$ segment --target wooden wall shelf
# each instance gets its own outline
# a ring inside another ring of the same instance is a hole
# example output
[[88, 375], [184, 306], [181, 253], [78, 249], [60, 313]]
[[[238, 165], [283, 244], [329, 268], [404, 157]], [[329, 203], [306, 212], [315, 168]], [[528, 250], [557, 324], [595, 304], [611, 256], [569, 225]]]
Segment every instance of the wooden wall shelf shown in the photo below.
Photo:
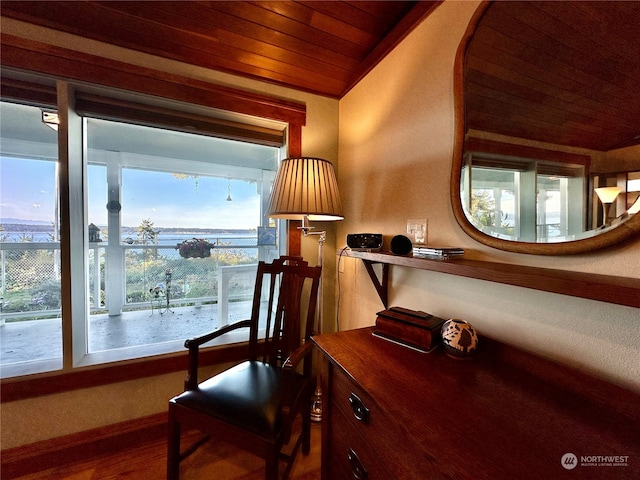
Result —
[[[388, 280], [389, 266], [394, 265], [460, 276], [583, 298], [640, 308], [640, 279], [534, 267], [458, 258], [445, 260], [396, 255], [389, 252], [363, 252], [339, 249], [337, 254], [362, 260], [383, 304], [388, 308]], [[382, 279], [378, 278], [373, 268], [373, 264], [382, 264]]]

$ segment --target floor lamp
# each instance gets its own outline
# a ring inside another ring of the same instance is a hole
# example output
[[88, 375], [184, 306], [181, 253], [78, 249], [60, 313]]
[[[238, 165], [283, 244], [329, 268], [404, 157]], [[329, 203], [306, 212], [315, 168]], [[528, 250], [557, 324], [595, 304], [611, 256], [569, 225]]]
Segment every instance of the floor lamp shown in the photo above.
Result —
[[610, 206], [621, 191], [618, 187], [601, 187], [599, 188], [595, 188], [594, 190], [603, 205], [603, 226], [606, 226], [608, 222], [608, 215]]
[[[304, 236], [315, 235], [319, 236], [318, 247], [318, 265], [322, 267], [323, 249], [326, 238], [326, 231], [313, 231], [309, 221], [334, 221], [343, 219], [342, 207], [333, 165], [328, 161], [320, 158], [310, 157], [299, 158], [288, 158], [282, 161], [275, 178], [270, 198], [267, 215], [272, 218], [302, 221], [301, 229]], [[322, 401], [321, 378], [318, 372], [317, 379], [317, 384], [312, 406], [311, 419], [315, 421], [320, 421], [322, 417]], [[323, 293], [321, 280], [318, 292], [318, 304], [316, 318], [316, 330], [318, 334], [322, 333]]]

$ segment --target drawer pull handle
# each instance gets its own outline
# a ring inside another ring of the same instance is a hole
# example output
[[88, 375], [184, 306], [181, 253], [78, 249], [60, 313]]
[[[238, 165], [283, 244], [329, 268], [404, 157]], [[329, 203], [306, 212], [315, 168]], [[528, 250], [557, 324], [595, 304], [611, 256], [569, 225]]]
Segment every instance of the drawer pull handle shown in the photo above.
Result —
[[354, 478], [360, 480], [367, 480], [368, 476], [368, 472], [364, 467], [361, 461], [354, 451], [354, 450], [350, 448], [348, 454], [348, 459], [351, 465], [352, 473]]
[[369, 423], [369, 410], [364, 404], [358, 396], [353, 393], [351, 393], [349, 397], [349, 401], [354, 415], [357, 420], [365, 423]]

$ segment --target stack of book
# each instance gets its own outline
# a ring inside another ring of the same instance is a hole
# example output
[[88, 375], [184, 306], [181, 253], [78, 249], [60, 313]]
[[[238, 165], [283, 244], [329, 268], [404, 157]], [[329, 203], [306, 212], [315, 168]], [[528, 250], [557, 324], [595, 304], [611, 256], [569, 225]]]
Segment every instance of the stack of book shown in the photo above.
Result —
[[428, 352], [434, 349], [441, 341], [441, 328], [445, 320], [434, 316], [425, 312], [412, 310], [400, 307], [394, 307], [377, 313], [376, 327], [373, 333], [376, 336], [422, 352]]
[[419, 245], [413, 245], [413, 256], [416, 257], [437, 258], [446, 259], [462, 256], [464, 253], [464, 249], [457, 247], [434, 247]]

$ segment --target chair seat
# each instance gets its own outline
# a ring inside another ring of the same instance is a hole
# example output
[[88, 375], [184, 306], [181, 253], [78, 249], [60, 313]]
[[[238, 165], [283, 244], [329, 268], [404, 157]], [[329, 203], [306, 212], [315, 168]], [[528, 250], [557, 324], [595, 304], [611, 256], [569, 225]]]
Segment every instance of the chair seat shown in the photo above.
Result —
[[300, 374], [288, 375], [281, 369], [259, 361], [246, 361], [219, 374], [200, 384], [197, 390], [187, 391], [173, 399], [172, 402], [204, 413], [265, 437], [274, 437], [280, 430], [282, 406], [288, 401], [287, 392], [298, 391], [298, 382], [305, 381]]

